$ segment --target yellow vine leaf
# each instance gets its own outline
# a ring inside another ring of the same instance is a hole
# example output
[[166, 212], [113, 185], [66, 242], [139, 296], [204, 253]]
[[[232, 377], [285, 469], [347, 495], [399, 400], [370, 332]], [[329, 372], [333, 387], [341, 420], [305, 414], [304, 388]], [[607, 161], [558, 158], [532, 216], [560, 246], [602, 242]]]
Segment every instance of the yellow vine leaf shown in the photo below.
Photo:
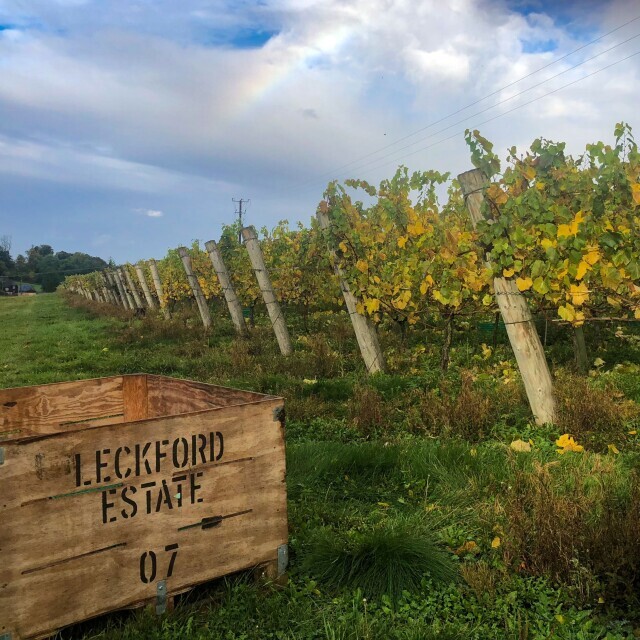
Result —
[[524, 170], [524, 174], [527, 179], [527, 180], [531, 180], [536, 177], [536, 172], [535, 168], [531, 166], [527, 166]]
[[408, 224], [407, 229], [408, 233], [413, 236], [417, 236], [421, 235], [425, 232], [425, 228], [420, 220], [419, 220], [413, 224]]
[[613, 444], [608, 444], [607, 446], [610, 453], [614, 454], [616, 455], [620, 453], [617, 447]]
[[367, 262], [361, 259], [356, 262], [356, 267], [360, 272], [365, 273], [368, 271], [369, 266]]
[[348, 247], [344, 241], [341, 241], [338, 246], [339, 246], [340, 249], [345, 255], [348, 251]]
[[578, 285], [571, 285], [570, 288], [571, 301], [574, 306], [580, 306], [588, 300], [589, 296], [589, 292], [586, 284], [583, 282]]
[[558, 453], [563, 454], [567, 452], [584, 452], [584, 447], [578, 444], [573, 437], [568, 434], [564, 434], [558, 438], [555, 443], [559, 448], [557, 451]]
[[512, 277], [514, 274], [514, 268], [506, 269], [507, 268], [503, 269], [503, 277], [508, 278]]
[[529, 290], [533, 284], [533, 280], [529, 277], [524, 278], [516, 278], [516, 286], [521, 292]]
[[540, 243], [542, 247], [546, 250], [552, 247], [556, 247], [557, 245], [557, 241], [549, 239], [550, 238], [543, 238]]
[[640, 183], [634, 183], [631, 187], [632, 195], [633, 199], [636, 204], [640, 205]]
[[564, 224], [559, 225], [557, 234], [558, 238], [562, 237], [575, 236], [578, 232], [579, 228], [579, 224], [584, 221], [583, 211], [578, 211], [574, 217], [570, 225]]
[[583, 260], [587, 263], [592, 266], [600, 260], [601, 256], [600, 252], [598, 247], [590, 246], [588, 252], [588, 253], [583, 256]]
[[571, 322], [575, 321], [575, 309], [572, 304], [567, 304], [558, 308], [558, 313], [561, 318], [566, 321]]
[[579, 263], [576, 275], [576, 279], [578, 280], [582, 280], [583, 278], [590, 269], [590, 265], [584, 260], [583, 260]]
[[508, 196], [500, 187], [500, 186], [494, 183], [487, 189], [486, 194], [488, 198], [496, 204], [500, 205], [505, 204], [508, 200]]
[[636, 307], [634, 311], [634, 318], [640, 320], [640, 307]]
[[403, 236], [402, 236], [398, 238], [397, 243], [399, 248], [404, 248], [407, 242], [408, 238], [409, 237]]
[[375, 298], [369, 298], [365, 300], [365, 306], [368, 313], [372, 314], [378, 311], [380, 307], [380, 300]]
[[491, 547], [491, 548], [495, 549], [500, 547], [501, 545], [501, 538], [498, 536], [497, 536], [492, 540]]

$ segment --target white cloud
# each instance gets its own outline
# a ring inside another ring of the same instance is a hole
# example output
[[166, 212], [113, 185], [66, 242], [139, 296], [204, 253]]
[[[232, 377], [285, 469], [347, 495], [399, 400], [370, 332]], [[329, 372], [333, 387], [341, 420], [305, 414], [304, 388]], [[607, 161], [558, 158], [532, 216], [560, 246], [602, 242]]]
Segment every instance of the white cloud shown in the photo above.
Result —
[[159, 218], [164, 216], [163, 212], [159, 210], [149, 209], [141, 209], [137, 208], [139, 209], [134, 209], [134, 212], [152, 218]]
[[[388, 174], [402, 161], [414, 168], [434, 168], [456, 172], [469, 167], [469, 155], [460, 131], [478, 125], [499, 152], [514, 144], [527, 145], [537, 136], [567, 140], [572, 152], [597, 139], [609, 138], [615, 121], [633, 120], [637, 112], [640, 56], [507, 115], [509, 110], [634, 51], [632, 42], [542, 87], [477, 116], [473, 114], [635, 33], [638, 23], [485, 101], [481, 98], [535, 70], [632, 17], [636, 10], [629, 0], [591, 5], [588, 13], [575, 8], [575, 21], [568, 28], [543, 11], [527, 16], [508, 9], [503, 0], [421, 0], [269, 0], [260, 4], [167, 0], [114, 2], [98, 12], [97, 1], [67, 2], [0, 0], [0, 20], [13, 24], [44, 24], [44, 28], [20, 30], [20, 37], [0, 35], [0, 172], [39, 184], [72, 186], [127, 195], [153, 194], [154, 209], [142, 209], [139, 213], [174, 211], [182, 193], [209, 206], [213, 189], [226, 204], [232, 197], [252, 197], [254, 222], [271, 224], [281, 217], [308, 219], [329, 179], [355, 176], [375, 181]], [[280, 32], [261, 49], [216, 48], [206, 42], [207, 30], [258, 27]], [[555, 42], [556, 50], [524, 54], [523, 42]], [[179, 242], [167, 218], [166, 224], [167, 244]], [[395, 146], [387, 145], [420, 129], [424, 131]], [[458, 114], [431, 127], [427, 125], [461, 109]]]

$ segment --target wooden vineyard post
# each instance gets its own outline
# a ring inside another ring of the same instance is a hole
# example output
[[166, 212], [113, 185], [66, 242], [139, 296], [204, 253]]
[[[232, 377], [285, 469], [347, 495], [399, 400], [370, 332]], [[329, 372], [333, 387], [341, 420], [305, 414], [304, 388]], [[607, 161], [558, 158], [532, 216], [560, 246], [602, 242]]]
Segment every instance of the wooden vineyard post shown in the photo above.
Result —
[[135, 266], [136, 273], [142, 289], [149, 308], [156, 311], [156, 305], [149, 288], [142, 268], [139, 264]]
[[[533, 415], [538, 425], [555, 422], [556, 408], [551, 375], [540, 338], [538, 334], [526, 299], [518, 289], [514, 280], [501, 277], [494, 277], [495, 295], [522, 378]], [[483, 218], [482, 205], [487, 179], [481, 170], [475, 169], [459, 175], [458, 177], [474, 229]]]
[[118, 284], [118, 281], [114, 272], [106, 271], [107, 280], [111, 286], [114, 296], [115, 301], [116, 299], [117, 304], [126, 309], [128, 306], [126, 299], [123, 296], [123, 292]]
[[276, 298], [263, 257], [254, 226], [242, 228], [242, 234], [256, 278], [260, 288], [282, 355], [289, 356], [293, 352], [288, 331], [282, 310]]
[[133, 298], [125, 285], [125, 282], [122, 269], [118, 268], [114, 273], [115, 273], [116, 282], [122, 298], [126, 304], [126, 308], [130, 309], [135, 311], [136, 307]]
[[110, 304], [114, 304], [113, 303], [112, 293], [110, 289], [104, 272], [102, 272], [99, 277], [102, 284], [102, 292], [106, 302]]
[[156, 262], [153, 258], [149, 262], [149, 266], [160, 307], [166, 320], [170, 319], [171, 315], [164, 298], [164, 293]]
[[[369, 374], [385, 371], [386, 365], [375, 328], [370, 319], [357, 312], [357, 300], [350, 288], [338, 263], [335, 249], [329, 244], [328, 249], [335, 272], [339, 279], [340, 285], [345, 302], [354, 330], [363, 360]], [[318, 209], [317, 215], [321, 228], [326, 232], [330, 227], [330, 221], [327, 209], [327, 203], [323, 201]]]
[[186, 248], [182, 247], [178, 247], [178, 253], [183, 263], [186, 274], [194, 296], [196, 300], [205, 330], [207, 330], [211, 327], [212, 323], [210, 312], [203, 293], [197, 278], [194, 273], [192, 267], [191, 258]]
[[101, 278], [104, 285], [104, 291], [107, 298], [108, 302], [114, 306], [118, 304], [117, 300], [114, 294], [113, 289], [110, 282], [106, 271], [101, 272]]
[[128, 268], [123, 267], [123, 272], [124, 272], [127, 284], [135, 303], [135, 309], [143, 309], [144, 306], [134, 282], [131, 276]]
[[208, 252], [214, 269], [216, 273], [226, 301], [233, 324], [239, 336], [246, 337], [248, 333], [241, 306], [231, 282], [228, 272], [221, 253], [215, 241], [211, 240], [204, 244]]

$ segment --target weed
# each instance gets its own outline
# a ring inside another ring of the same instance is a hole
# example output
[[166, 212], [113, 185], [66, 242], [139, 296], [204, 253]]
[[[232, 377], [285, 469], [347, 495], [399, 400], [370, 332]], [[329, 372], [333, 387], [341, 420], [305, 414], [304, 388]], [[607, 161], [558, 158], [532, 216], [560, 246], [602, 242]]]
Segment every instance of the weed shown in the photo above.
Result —
[[322, 529], [312, 541], [304, 559], [303, 568], [325, 583], [335, 588], [347, 586], [359, 587], [367, 597], [387, 594], [395, 598], [405, 590], [416, 591], [426, 573], [434, 583], [445, 583], [455, 580], [457, 573], [450, 555], [437, 545], [435, 534], [424, 524], [402, 518], [384, 522], [370, 530], [345, 534], [334, 530]]
[[393, 417], [391, 407], [383, 400], [382, 396], [377, 390], [365, 385], [357, 385], [354, 390], [353, 397], [349, 402], [347, 406], [348, 416], [363, 434], [368, 435], [392, 430], [393, 422]]
[[640, 566], [640, 546], [637, 541], [640, 528], [640, 478], [637, 472], [624, 470], [611, 459], [597, 457], [585, 460], [582, 454], [565, 454], [575, 458], [543, 464], [536, 463], [532, 470], [514, 469], [510, 492], [499, 500], [504, 511], [505, 545], [505, 560], [522, 570], [537, 575], [545, 575], [572, 585], [584, 599], [603, 588], [611, 597], [633, 599], [634, 588], [638, 587], [638, 570]]
[[580, 440], [588, 441], [593, 447], [606, 450], [606, 445], [619, 437], [625, 425], [632, 420], [640, 418], [640, 406], [624, 398], [624, 396], [612, 382], [606, 382], [603, 387], [598, 387], [583, 377], [566, 375], [558, 378], [557, 388], [558, 408], [558, 425], [563, 432], [571, 433]]

